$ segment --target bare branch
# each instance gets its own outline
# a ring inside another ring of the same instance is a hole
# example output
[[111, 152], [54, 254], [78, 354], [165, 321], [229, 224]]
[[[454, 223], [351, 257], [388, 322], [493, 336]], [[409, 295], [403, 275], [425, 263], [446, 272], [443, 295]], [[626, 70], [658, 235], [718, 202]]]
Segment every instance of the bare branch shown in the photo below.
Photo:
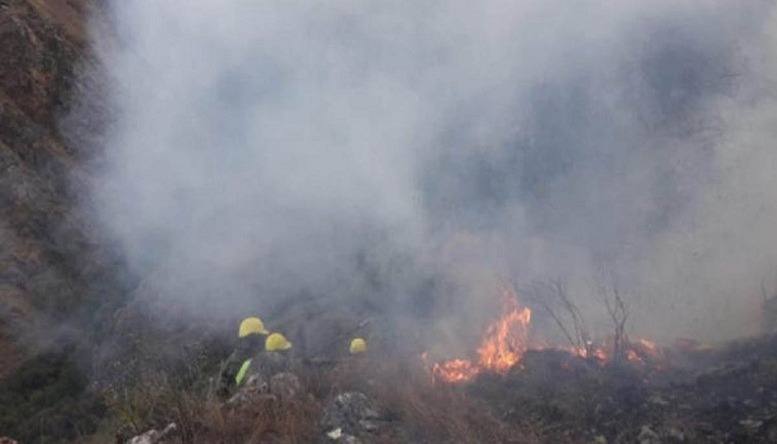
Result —
[[606, 308], [614, 328], [613, 345], [613, 363], [617, 365], [624, 361], [626, 352], [629, 347], [629, 341], [626, 332], [626, 327], [629, 315], [628, 307], [617, 283], [613, 283], [610, 287], [603, 282], [599, 282], [597, 294], [603, 302]]
[[580, 350], [584, 350], [587, 356], [591, 356], [592, 350], [592, 345], [587, 327], [579, 310], [571, 298], [563, 281], [558, 278], [533, 282], [524, 293], [529, 301], [539, 306], [548, 313], [572, 346]]

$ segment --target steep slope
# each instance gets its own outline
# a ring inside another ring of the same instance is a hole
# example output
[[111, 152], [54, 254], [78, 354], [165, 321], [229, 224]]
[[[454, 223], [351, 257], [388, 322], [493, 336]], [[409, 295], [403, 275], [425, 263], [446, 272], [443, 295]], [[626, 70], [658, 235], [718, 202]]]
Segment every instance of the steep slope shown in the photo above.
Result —
[[39, 339], [53, 338], [54, 334], [38, 335], [49, 319], [64, 319], [74, 314], [75, 302], [88, 296], [90, 246], [75, 208], [76, 187], [71, 179], [77, 177], [79, 148], [67, 142], [58, 122], [71, 106], [72, 92], [78, 87], [76, 74], [78, 62], [85, 50], [85, 31], [86, 15], [93, 2], [86, 0], [1, 0], [0, 5], [0, 377], [21, 365], [22, 348], [46, 345]]

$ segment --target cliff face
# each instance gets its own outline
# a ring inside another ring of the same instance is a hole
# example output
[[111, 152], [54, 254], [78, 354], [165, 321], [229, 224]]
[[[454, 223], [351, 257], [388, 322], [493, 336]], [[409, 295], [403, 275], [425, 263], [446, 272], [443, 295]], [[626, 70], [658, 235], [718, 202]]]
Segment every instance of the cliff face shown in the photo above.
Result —
[[75, 91], [87, 87], [77, 73], [86, 53], [85, 25], [90, 8], [95, 5], [89, 0], [0, 0], [0, 376], [10, 373], [21, 364], [24, 348], [39, 347], [58, 333], [51, 331], [50, 322], [73, 318], [79, 301], [96, 296], [90, 284], [98, 270], [94, 265], [94, 249], [77, 209], [79, 166], [83, 148], [68, 138], [60, 123], [72, 105]]

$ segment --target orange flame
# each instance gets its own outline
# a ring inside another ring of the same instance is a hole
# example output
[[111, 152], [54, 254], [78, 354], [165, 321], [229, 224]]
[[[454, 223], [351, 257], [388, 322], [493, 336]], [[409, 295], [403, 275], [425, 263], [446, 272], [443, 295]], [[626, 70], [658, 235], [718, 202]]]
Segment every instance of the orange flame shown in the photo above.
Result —
[[[513, 289], [506, 286], [503, 290], [505, 314], [491, 323], [486, 330], [477, 351], [477, 360], [456, 358], [439, 363], [434, 363], [430, 366], [433, 381], [440, 380], [450, 383], [461, 383], [469, 381], [484, 372], [505, 374], [519, 362], [528, 348], [528, 335], [531, 318], [531, 309], [520, 305]], [[645, 339], [628, 342], [624, 352], [626, 359], [633, 364], [650, 367], [660, 371], [666, 358], [663, 351], [657, 344]], [[602, 365], [608, 365], [612, 360], [612, 353], [605, 345], [599, 344], [598, 346], [591, 342], [584, 347], [570, 346], [541, 346], [538, 350], [547, 349], [564, 350], [575, 356], [595, 361]], [[425, 352], [421, 358], [426, 363], [427, 357]]]
[[479, 358], [479, 367], [498, 373], [505, 373], [520, 360], [527, 348], [526, 342], [531, 316], [531, 310], [526, 307], [519, 307], [515, 299], [511, 299], [513, 307], [507, 314], [490, 325], [487, 330], [483, 340], [477, 351]]
[[583, 358], [590, 359], [594, 359], [599, 362], [602, 363], [609, 361], [609, 357], [607, 353], [603, 348], [599, 347], [590, 347], [590, 349], [583, 347], [568, 347], [558, 346], [553, 348], [567, 351], [573, 355]]
[[655, 343], [649, 340], [641, 338], [636, 341], [636, 344], [648, 353], [653, 356], [659, 356], [661, 353], [659, 346]]
[[504, 292], [506, 309], [507, 313], [489, 325], [477, 350], [478, 358], [477, 362], [465, 359], [454, 359], [432, 365], [432, 373], [434, 378], [439, 378], [447, 382], [464, 382], [470, 380], [482, 372], [487, 371], [504, 374], [514, 365], [520, 361], [528, 346], [527, 342], [528, 330], [531, 318], [531, 310], [526, 307], [521, 307], [514, 292], [511, 288], [505, 288]]
[[657, 364], [666, 360], [663, 352], [659, 346], [653, 342], [646, 339], [641, 338], [637, 340], [629, 343], [629, 349], [626, 350], [626, 357], [632, 364], [646, 365], [653, 364], [651, 365], [657, 369], [662, 369]]
[[467, 381], [473, 378], [482, 370], [472, 362], [465, 359], [453, 359], [440, 363], [435, 363], [432, 367], [432, 374], [435, 379], [438, 377], [444, 380], [444, 381], [454, 383]]

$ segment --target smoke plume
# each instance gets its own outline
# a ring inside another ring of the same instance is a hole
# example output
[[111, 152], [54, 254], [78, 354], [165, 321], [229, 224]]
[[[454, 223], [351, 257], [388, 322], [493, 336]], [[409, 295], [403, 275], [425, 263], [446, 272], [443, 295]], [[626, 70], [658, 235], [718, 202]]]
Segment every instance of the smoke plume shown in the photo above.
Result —
[[[133, 272], [145, 279], [137, 291], [201, 316], [224, 316], [276, 306], [303, 294], [399, 318], [436, 316], [483, 321], [495, 303], [494, 286], [507, 280], [521, 286], [537, 279], [560, 278], [584, 302], [598, 276], [612, 276], [629, 296], [634, 330], [666, 340], [680, 334], [714, 340], [752, 333], [764, 287], [776, 292], [777, 248], [775, 181], [777, 18], [772, 1], [602, 1], [520, 0], [326, 1], [118, 0], [111, 3], [112, 35], [94, 32], [101, 59], [111, 78], [111, 100], [117, 111], [93, 192], [101, 225], [117, 240]], [[596, 316], [596, 303], [579, 302], [588, 309]]]

